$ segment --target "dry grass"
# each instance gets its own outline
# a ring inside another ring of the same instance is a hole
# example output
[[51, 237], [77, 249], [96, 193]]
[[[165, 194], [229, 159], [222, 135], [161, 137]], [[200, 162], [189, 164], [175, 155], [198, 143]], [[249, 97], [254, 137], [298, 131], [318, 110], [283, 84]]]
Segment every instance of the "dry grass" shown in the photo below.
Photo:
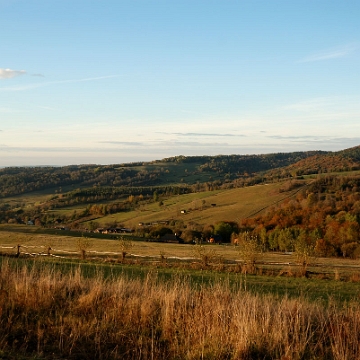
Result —
[[340, 310], [334, 306], [325, 307], [317, 303], [309, 303], [302, 299], [277, 298], [263, 295], [253, 295], [243, 290], [232, 292], [227, 285], [219, 284], [210, 288], [192, 289], [187, 283], [180, 281], [169, 284], [159, 283], [154, 273], [149, 273], [145, 281], [131, 280], [124, 277], [105, 280], [101, 277], [89, 279], [82, 276], [80, 270], [64, 275], [47, 266], [42, 269], [12, 268], [6, 260], [2, 265], [0, 277], [0, 357], [22, 356], [49, 359], [57, 358], [80, 359], [266, 359], [360, 359], [360, 305], [350, 304]]

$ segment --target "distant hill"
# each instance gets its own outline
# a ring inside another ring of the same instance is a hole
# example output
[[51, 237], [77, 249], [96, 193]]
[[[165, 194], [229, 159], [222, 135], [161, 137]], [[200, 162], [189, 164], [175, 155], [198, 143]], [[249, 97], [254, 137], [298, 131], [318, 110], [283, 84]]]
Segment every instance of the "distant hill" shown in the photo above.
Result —
[[82, 231], [94, 230], [100, 227], [124, 227], [133, 229], [140, 237], [157, 237], [158, 228], [164, 227], [173, 232], [183, 232], [187, 238], [206, 238], [217, 231], [219, 223], [227, 228], [227, 242], [232, 234], [247, 234], [259, 238], [267, 249], [289, 251], [308, 247], [322, 255], [360, 258], [360, 171], [360, 155], [360, 146], [335, 152], [320, 151], [283, 153], [260, 155], [178, 156], [150, 162], [108, 165], [79, 165], [60, 167], [17, 167], [0, 169], [0, 224], [26, 224], [30, 221], [37, 226], [78, 229]]
[[349, 148], [341, 151], [336, 152], [335, 154], [343, 157], [346, 158], [350, 159], [355, 162], [360, 162], [360, 146], [356, 146], [356, 147]]
[[293, 176], [297, 176], [321, 173], [342, 172], [360, 169], [360, 146], [355, 147], [336, 152], [326, 152], [320, 153], [304, 158], [285, 167], [276, 169], [272, 171], [268, 172], [268, 176], [273, 176], [281, 174], [287, 174]]
[[229, 155], [207, 156], [197, 156], [189, 157], [181, 156], [163, 159], [159, 162], [184, 163], [198, 163], [200, 171], [207, 171], [225, 174], [235, 174], [239, 175], [248, 174], [252, 174], [269, 170], [269, 169], [280, 168], [309, 157], [322, 154], [327, 154], [327, 152], [315, 151], [311, 151], [307, 152], [302, 152], [280, 153], [256, 155]]
[[0, 197], [4, 197], [36, 191], [51, 189], [61, 192], [90, 187], [140, 187], [186, 185], [190, 185], [215, 182], [217, 186], [244, 178], [254, 178], [260, 176], [268, 181], [274, 178], [281, 178], [323, 172], [345, 171], [360, 168], [360, 146], [336, 152], [312, 151], [251, 155], [186, 156], [178, 156], [147, 162], [107, 165], [78, 165], [59, 167], [9, 167], [0, 169]]

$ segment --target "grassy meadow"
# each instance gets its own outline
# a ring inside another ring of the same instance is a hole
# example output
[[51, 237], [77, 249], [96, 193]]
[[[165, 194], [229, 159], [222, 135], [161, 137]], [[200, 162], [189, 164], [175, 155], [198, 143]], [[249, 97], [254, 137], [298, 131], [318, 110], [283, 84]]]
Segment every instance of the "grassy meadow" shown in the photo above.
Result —
[[[185, 223], [194, 222], [203, 225], [214, 224], [220, 221], [233, 221], [237, 222], [244, 218], [250, 217], [257, 214], [289, 197], [294, 196], [298, 190], [284, 192], [278, 191], [284, 187], [284, 182], [275, 183], [252, 186], [242, 188], [208, 191], [173, 196], [163, 200], [163, 205], [160, 207], [158, 202], [154, 202], [141, 204], [131, 211], [120, 212], [103, 216], [100, 215], [96, 217], [96, 221], [101, 226], [115, 221], [122, 224], [127, 227], [136, 227], [140, 222], [147, 223], [162, 221], [179, 220]], [[25, 208], [29, 208], [46, 203], [55, 193], [53, 188], [52, 190], [40, 191], [5, 198], [0, 200], [0, 204], [20, 205]], [[57, 209], [47, 210], [47, 213], [56, 216], [70, 216], [74, 211], [80, 213], [84, 211], [87, 205], [85, 204], [77, 204], [79, 205], [70, 206]], [[111, 203], [111, 201], [100, 201], [98, 205]], [[184, 214], [180, 213], [183, 209], [187, 212]], [[304, 186], [307, 182], [308, 181], [304, 181]]]
[[[326, 359], [343, 360], [360, 358], [360, 260], [340, 258], [311, 258], [305, 272], [294, 254], [270, 252], [261, 255], [250, 269], [236, 246], [209, 244], [203, 246], [150, 242], [128, 235], [107, 235], [64, 231], [33, 226], [0, 224], [0, 359], [245, 359]], [[182, 220], [190, 226], [192, 222], [204, 225], [224, 220], [236, 222], [259, 213], [289, 197], [296, 196], [298, 189], [282, 192], [283, 182], [233, 189], [187, 194], [164, 199], [162, 203], [145, 203], [133, 210], [100, 217], [96, 221], [100, 226], [116, 221], [127, 227], [164, 220]], [[40, 204], [53, 195], [51, 191], [16, 196], [1, 201], [21, 203], [30, 207]], [[55, 214], [61, 215], [82, 210], [83, 205], [51, 210]], [[175, 182], [181, 180], [170, 169], [167, 176]], [[197, 182], [196, 175], [189, 165], [192, 181]], [[184, 178], [189, 173], [184, 166]]]
[[[142, 205], [136, 210], [109, 215], [100, 218], [95, 220], [101, 224], [105, 224], [109, 222], [116, 221], [122, 223], [128, 227], [137, 226], [139, 222], [148, 223], [159, 221], [175, 220], [181, 220], [186, 223], [193, 222], [204, 225], [209, 224], [214, 224], [220, 221], [233, 221], [237, 222], [241, 219], [252, 216], [270, 207], [295, 194], [297, 190], [284, 193], [279, 192], [279, 189], [283, 187], [284, 183], [275, 183], [273, 184], [263, 185], [225, 190], [220, 190], [187, 194], [174, 196], [164, 200], [162, 207], [157, 203], [153, 203]], [[180, 213], [183, 209], [187, 212], [184, 214]]]
[[[214, 255], [206, 265], [201, 261], [197, 245], [158, 243], [132, 240], [125, 259], [121, 258], [121, 240], [105, 238], [88, 238], [72, 232], [48, 233], [46, 229], [22, 225], [0, 225], [1, 256], [0, 261], [0, 358], [9, 359], [254, 359], [358, 359], [360, 355], [359, 339], [360, 315], [360, 261], [347, 259], [313, 259], [308, 269], [313, 274], [308, 278], [302, 276], [293, 254], [265, 253], [254, 273], [244, 271], [241, 257], [235, 246], [210, 244], [203, 247]], [[78, 241], [89, 241], [86, 258], [82, 260]], [[20, 256], [15, 258], [18, 244], [22, 245]], [[53, 256], [44, 256], [49, 245]]]
[[81, 267], [76, 266], [65, 272], [45, 262], [30, 267], [13, 259], [3, 259], [1, 264], [0, 281], [0, 357], [8, 359], [95, 359], [340, 359], [358, 359], [360, 355], [359, 341], [360, 309], [358, 301], [354, 300], [340, 306], [334, 302], [309, 301], [305, 295], [292, 297], [248, 291], [242, 278], [242, 286], [232, 287], [228, 281], [218, 281], [193, 287], [188, 277], [177, 277], [170, 281], [166, 281], [153, 272], [148, 272], [142, 279], [115, 273], [105, 278], [99, 270], [92, 276], [85, 276]]
[[[294, 297], [305, 296], [309, 299], [328, 302], [332, 299], [342, 302], [358, 299], [360, 295], [360, 261], [350, 259], [312, 258], [307, 269], [307, 278], [303, 275], [302, 268], [297, 261], [295, 254], [266, 252], [259, 259], [255, 269], [248, 269], [236, 246], [209, 244], [202, 246], [194, 245], [151, 242], [136, 240], [124, 240], [132, 246], [126, 248], [126, 257], [122, 258], [123, 245], [121, 240], [105, 238], [88, 238], [80, 235], [66, 236], [66, 232], [60, 231], [56, 234], [15, 232], [20, 229], [30, 229], [34, 231], [36, 227], [17, 226], [7, 227], [1, 226], [0, 231], [0, 250], [3, 255], [11, 256], [15, 263], [34, 266], [38, 264], [50, 264], [62, 272], [82, 266], [85, 274], [95, 275], [99, 271], [105, 274], [115, 274], [144, 279], [150, 271], [167, 281], [180, 275], [187, 278], [194, 284], [212, 284], [218, 281], [228, 283], [237, 288], [245, 287], [252, 292]], [[86, 258], [82, 259], [81, 246], [83, 246], [86, 241]], [[21, 245], [19, 258], [15, 259], [18, 244]], [[203, 254], [208, 255], [208, 261], [204, 263]], [[51, 246], [50, 256], [46, 255]]]

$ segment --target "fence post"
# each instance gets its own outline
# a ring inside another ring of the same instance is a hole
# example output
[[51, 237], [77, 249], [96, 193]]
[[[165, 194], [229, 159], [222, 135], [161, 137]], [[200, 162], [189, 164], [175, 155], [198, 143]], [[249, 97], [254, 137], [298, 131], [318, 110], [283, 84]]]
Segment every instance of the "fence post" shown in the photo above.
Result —
[[17, 252], [16, 257], [19, 257], [20, 255], [20, 249], [21, 245], [18, 244], [17, 247]]

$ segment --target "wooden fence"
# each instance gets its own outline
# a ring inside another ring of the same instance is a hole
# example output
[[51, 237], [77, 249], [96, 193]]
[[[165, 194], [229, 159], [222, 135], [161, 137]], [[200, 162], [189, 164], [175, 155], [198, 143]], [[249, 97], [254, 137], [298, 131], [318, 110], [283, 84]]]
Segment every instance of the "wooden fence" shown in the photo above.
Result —
[[[65, 258], [69, 257], [64, 255], [67, 255], [78, 257], [82, 255], [83, 249], [79, 249], [78, 251], [68, 250], [64, 250], [53, 248], [49, 246], [41, 245], [33, 245], [35, 246], [27, 245], [21, 245], [19, 244], [14, 246], [0, 245], [0, 250], [3, 255], [11, 255], [15, 257], [22, 255], [34, 257], [39, 256], [49, 256], [61, 258]], [[123, 252], [102, 252], [89, 250], [85, 250], [87, 255], [100, 256], [121, 256]], [[63, 256], [59, 255], [63, 253]]]

